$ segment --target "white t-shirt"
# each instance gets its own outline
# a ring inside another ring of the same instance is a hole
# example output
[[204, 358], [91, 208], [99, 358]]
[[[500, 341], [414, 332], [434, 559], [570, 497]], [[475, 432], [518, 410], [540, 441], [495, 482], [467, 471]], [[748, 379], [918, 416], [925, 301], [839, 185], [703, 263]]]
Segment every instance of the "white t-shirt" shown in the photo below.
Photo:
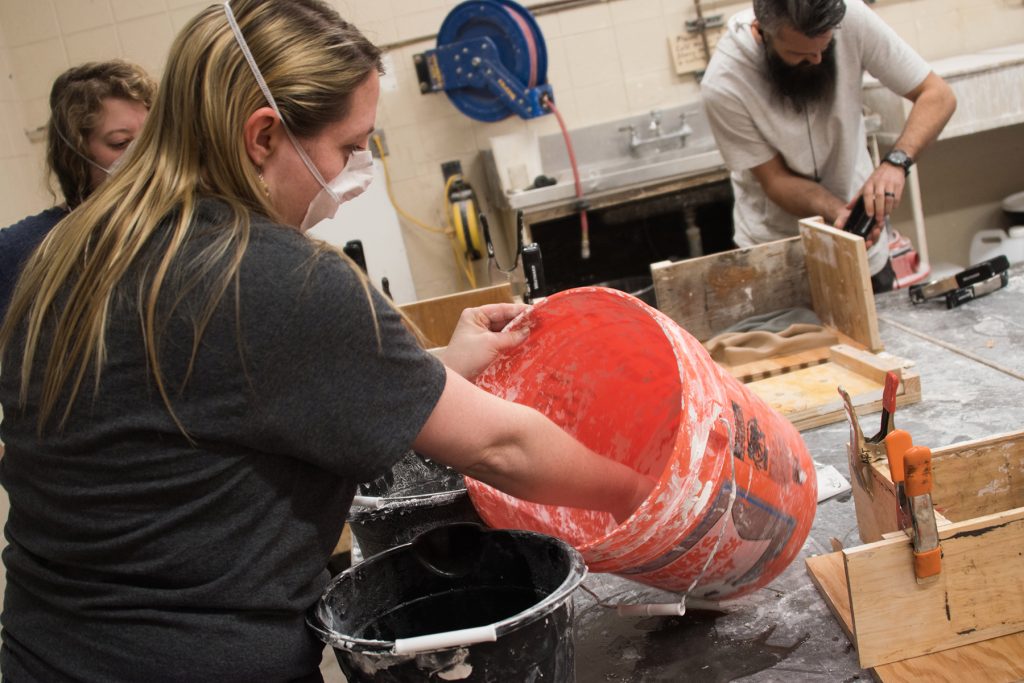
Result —
[[[730, 172], [735, 196], [734, 220], [735, 228], [734, 241], [741, 247], [791, 237], [798, 233], [798, 220], [769, 199], [750, 169], [766, 162], [779, 153], [789, 170], [812, 179], [816, 168], [823, 187], [846, 202], [856, 195], [874, 168], [868, 152], [862, 110], [862, 83], [865, 70], [894, 92], [903, 96], [922, 83], [931, 70], [928, 64], [886, 24], [860, 0], [847, 0], [846, 16], [834, 32], [837, 73], [835, 102], [811, 106], [806, 114], [800, 114], [773, 99], [762, 45], [756, 41], [752, 33], [753, 9], [746, 10], [731, 18], [700, 84], [704, 106], [719, 149]], [[872, 275], [884, 267], [888, 257], [888, 237], [885, 230], [868, 254]]]

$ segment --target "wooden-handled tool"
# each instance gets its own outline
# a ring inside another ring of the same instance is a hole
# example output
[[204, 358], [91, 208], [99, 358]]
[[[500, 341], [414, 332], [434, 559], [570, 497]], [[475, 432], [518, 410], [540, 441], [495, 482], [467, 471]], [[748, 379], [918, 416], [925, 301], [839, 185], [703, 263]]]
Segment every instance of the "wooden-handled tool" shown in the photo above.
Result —
[[863, 490], [873, 497], [873, 481], [871, 463], [886, 457], [885, 437], [894, 427], [894, 415], [896, 407], [896, 399], [900, 381], [900, 374], [891, 370], [886, 376], [882, 402], [883, 406], [880, 429], [874, 436], [867, 439], [861, 429], [859, 420], [849, 395], [841, 385], [838, 389], [851, 429], [850, 441], [847, 446], [851, 477], [855, 477]]
[[841, 396], [850, 427], [850, 440], [847, 446], [848, 459], [851, 476], [856, 478], [862, 490], [873, 496], [870, 457], [867, 447], [867, 443], [864, 437], [850, 396], [841, 385], [837, 390]]
[[931, 496], [933, 486], [930, 449], [923, 446], [911, 446], [904, 454], [904, 476], [907, 494], [910, 504], [913, 528], [914, 566], [915, 575], [919, 584], [936, 580], [941, 570], [942, 551], [939, 543], [937, 526]]
[[905, 487], [904, 468], [904, 458], [906, 451], [913, 447], [912, 439], [909, 433], [903, 430], [893, 430], [885, 436], [884, 440], [891, 477], [895, 485], [898, 505], [897, 514], [897, 521], [899, 529], [905, 529], [910, 523], [910, 509]]
[[899, 374], [890, 370], [886, 375], [883, 392], [882, 404], [881, 423], [879, 432], [868, 441], [874, 443], [879, 443], [883, 441], [888, 434], [894, 430], [894, 416], [896, 408], [896, 401], [900, 380]]

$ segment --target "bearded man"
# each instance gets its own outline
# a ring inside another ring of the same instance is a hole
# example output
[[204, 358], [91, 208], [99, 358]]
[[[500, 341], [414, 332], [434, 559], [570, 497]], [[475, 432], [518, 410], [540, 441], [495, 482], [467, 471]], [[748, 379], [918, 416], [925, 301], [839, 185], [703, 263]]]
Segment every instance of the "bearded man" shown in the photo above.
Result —
[[[935, 140], [957, 107], [952, 90], [909, 45], [859, 0], [754, 0], [753, 7], [731, 18], [703, 77], [701, 88], [705, 109], [720, 151], [730, 172], [735, 197], [734, 240], [740, 248], [797, 235], [799, 217], [820, 216], [841, 229], [857, 199], [863, 194], [867, 213], [876, 221], [866, 241], [874, 291], [892, 290], [895, 277], [889, 259], [888, 217], [902, 199], [906, 175], [923, 149]], [[876, 169], [868, 152], [862, 108], [862, 81], [865, 71], [913, 103], [900, 137]]]

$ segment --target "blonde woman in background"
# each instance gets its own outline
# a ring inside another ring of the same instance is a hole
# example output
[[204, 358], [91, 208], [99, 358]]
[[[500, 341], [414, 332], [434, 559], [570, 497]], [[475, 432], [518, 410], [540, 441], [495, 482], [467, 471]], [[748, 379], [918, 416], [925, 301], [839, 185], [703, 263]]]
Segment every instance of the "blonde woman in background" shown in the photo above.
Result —
[[62, 194], [63, 202], [0, 231], [0, 320], [2, 320], [21, 267], [32, 252], [55, 225], [83, 201], [106, 179], [111, 167], [120, 157], [138, 134], [151, 107], [156, 85], [141, 67], [121, 60], [82, 64], [67, 70], [54, 81], [50, 95], [50, 117], [47, 127], [47, 143], [46, 162], [48, 174], [55, 178]]
[[304, 617], [329, 579], [325, 570], [358, 483], [380, 476], [410, 448], [511, 493], [533, 501], [606, 510], [621, 521], [645, 498], [652, 481], [588, 450], [536, 411], [496, 398], [467, 382], [501, 351], [524, 337], [498, 331], [525, 307], [505, 304], [466, 311], [441, 363], [418, 345], [398, 314], [341, 253], [305, 237], [303, 231], [365, 188], [381, 67], [379, 50], [319, 0], [241, 0], [202, 11], [175, 40], [151, 115], [124, 167], [54, 230], [26, 267], [0, 335], [1, 368], [19, 367], [20, 373], [0, 372], [0, 401], [9, 409], [1, 430], [8, 447], [0, 471], [12, 503], [4, 558], [8, 574], [0, 663], [10, 680], [318, 680], [322, 646], [305, 626]]

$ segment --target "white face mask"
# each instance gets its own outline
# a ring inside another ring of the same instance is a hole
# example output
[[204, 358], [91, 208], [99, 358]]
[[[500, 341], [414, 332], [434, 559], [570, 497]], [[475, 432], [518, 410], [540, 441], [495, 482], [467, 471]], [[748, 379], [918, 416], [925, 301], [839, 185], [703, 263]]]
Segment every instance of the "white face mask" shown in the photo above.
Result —
[[[322, 189], [310, 203], [300, 228], [303, 233], [325, 219], [334, 218], [341, 204], [363, 193], [374, 178], [374, 170], [372, 156], [369, 150], [352, 152], [343, 170], [328, 185], [321, 181]], [[314, 174], [319, 180], [319, 172]]]
[[353, 152], [341, 172], [329, 183], [325, 182], [320, 172], [288, 128], [243, 36], [228, 2], [224, 2], [223, 8], [235, 38], [248, 63], [250, 68], [268, 103], [277, 115], [291, 143], [307, 168], [321, 186], [321, 190], [310, 203], [299, 230], [304, 232], [323, 220], [334, 217], [341, 204], [359, 195], [368, 187], [374, 176], [372, 156], [368, 150]]

